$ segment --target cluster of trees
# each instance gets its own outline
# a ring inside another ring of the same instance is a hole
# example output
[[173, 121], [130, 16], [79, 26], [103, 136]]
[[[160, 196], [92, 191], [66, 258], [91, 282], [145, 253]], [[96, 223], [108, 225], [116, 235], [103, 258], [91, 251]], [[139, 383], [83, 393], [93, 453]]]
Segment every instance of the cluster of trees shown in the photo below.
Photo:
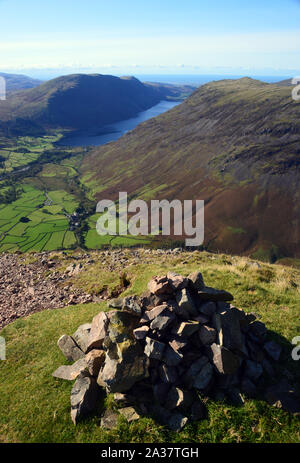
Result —
[[6, 181], [1, 184], [0, 197], [0, 204], [9, 204], [19, 198], [23, 190], [19, 187], [17, 188], [12, 181]]

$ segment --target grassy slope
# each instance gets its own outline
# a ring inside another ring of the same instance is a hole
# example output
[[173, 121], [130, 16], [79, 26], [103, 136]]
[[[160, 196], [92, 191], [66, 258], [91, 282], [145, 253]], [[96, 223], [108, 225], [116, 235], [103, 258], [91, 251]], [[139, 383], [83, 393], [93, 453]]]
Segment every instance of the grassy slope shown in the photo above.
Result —
[[[100, 310], [106, 310], [106, 304], [102, 303], [41, 312], [25, 319], [18, 320], [1, 331], [7, 342], [7, 360], [0, 363], [0, 441], [5, 442], [287, 442], [300, 442], [299, 417], [291, 417], [286, 413], [258, 401], [247, 401], [245, 407], [240, 408], [208, 401], [209, 419], [196, 424], [190, 424], [179, 434], [175, 434], [158, 425], [149, 417], [128, 425], [121, 417], [118, 428], [113, 431], [105, 431], [100, 428], [100, 419], [97, 415], [74, 427], [69, 415], [71, 383], [53, 379], [50, 374], [65, 360], [55, 344], [61, 334], [74, 332], [79, 324], [88, 322]], [[300, 332], [299, 308], [300, 300], [299, 288], [300, 282], [300, 270], [263, 264], [260, 269], [249, 267], [249, 259], [195, 252], [182, 254], [178, 256], [150, 254], [140, 250], [140, 259], [128, 251], [125, 271], [132, 284], [125, 294], [142, 293], [151, 275], [164, 273], [171, 268], [185, 275], [192, 270], [201, 269], [207, 284], [231, 291], [235, 297], [235, 303], [247, 311], [255, 311], [272, 331], [277, 332], [273, 336], [284, 346], [284, 354], [277, 371], [287, 368], [298, 375], [298, 385], [300, 386], [299, 366], [291, 358], [289, 341]], [[110, 290], [118, 285], [121, 266], [116, 265], [114, 273], [105, 268], [110, 258], [94, 252], [95, 263], [88, 267], [74, 279], [74, 284], [97, 292], [106, 285]], [[67, 258], [62, 264], [62, 271], [68, 263]], [[109, 399], [107, 403], [113, 408], [113, 401]], [[58, 252], [53, 258], [61, 257]]]
[[[264, 253], [269, 256], [273, 252], [278, 257], [299, 257], [300, 249], [296, 223], [299, 218], [299, 174], [300, 104], [292, 100], [290, 88], [268, 84], [245, 78], [245, 79], [214, 82], [204, 85], [180, 105], [154, 119], [147, 121], [115, 142], [95, 149], [85, 158], [82, 168], [82, 180], [91, 190], [95, 198], [116, 198], [117, 192], [122, 191], [139, 198], [156, 199], [205, 199], [206, 206], [205, 244], [228, 253]], [[246, 231], [236, 239], [237, 229]]]

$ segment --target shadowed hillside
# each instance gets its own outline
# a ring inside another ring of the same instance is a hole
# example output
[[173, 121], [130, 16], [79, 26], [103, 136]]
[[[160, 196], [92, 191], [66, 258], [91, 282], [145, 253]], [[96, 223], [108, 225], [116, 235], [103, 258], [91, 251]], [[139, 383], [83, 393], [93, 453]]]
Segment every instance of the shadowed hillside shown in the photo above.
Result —
[[147, 199], [205, 199], [205, 245], [210, 248], [233, 253], [245, 253], [273, 261], [284, 256], [296, 257], [300, 255], [298, 227], [299, 219], [299, 203], [300, 105], [291, 99], [291, 89], [246, 78], [236, 80], [225, 80], [204, 85], [180, 105], [154, 119], [145, 122], [116, 142], [95, 149], [86, 157], [82, 167], [85, 184], [90, 187], [95, 199], [106, 198], [116, 199], [119, 191], [126, 191], [132, 196]]
[[12, 92], [20, 90], [29, 89], [33, 88], [40, 85], [43, 82], [40, 80], [31, 78], [25, 75], [19, 74], [12, 74], [4, 73], [0, 72], [0, 77], [4, 78], [6, 82], [6, 91], [8, 92]]
[[43, 133], [45, 130], [54, 128], [83, 129], [94, 127], [99, 127], [135, 116], [140, 112], [153, 106], [163, 99], [169, 98], [173, 99], [192, 92], [193, 88], [186, 86], [172, 86], [156, 84], [144, 84], [134, 77], [126, 77], [120, 78], [107, 75], [91, 75], [78, 74], [74, 75], [63, 76], [49, 81], [33, 89], [14, 93], [0, 106], [0, 131], [5, 135], [11, 135]]

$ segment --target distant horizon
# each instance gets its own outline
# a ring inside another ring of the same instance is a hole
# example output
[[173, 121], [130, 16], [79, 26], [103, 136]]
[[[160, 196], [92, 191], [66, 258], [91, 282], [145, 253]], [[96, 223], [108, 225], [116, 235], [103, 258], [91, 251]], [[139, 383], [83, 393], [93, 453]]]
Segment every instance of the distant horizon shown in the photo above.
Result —
[[239, 73], [235, 74], [227, 73], [217, 73], [213, 72], [201, 73], [153, 73], [117, 73], [94, 71], [95, 72], [81, 70], [70, 72], [56, 72], [47, 75], [36, 72], [27, 72], [23, 70], [17, 70], [13, 71], [0, 69], [0, 74], [8, 74], [21, 75], [46, 82], [46, 81], [65, 76], [77, 74], [90, 75], [94, 74], [107, 75], [111, 75], [117, 77], [131, 76], [143, 81], [156, 82], [186, 85], [196, 85], [197, 82], [201, 85], [213, 80], [234, 79], [238, 79], [246, 77], [264, 81], [262, 82], [273, 83], [287, 79], [291, 79], [297, 75], [295, 74], [271, 74]]
[[288, 75], [295, 76], [300, 74], [300, 0], [253, 0], [249, 3], [234, 0], [207, 2], [203, 0], [188, 0], [183, 3], [170, 0], [154, 0], [150, 2], [141, 0], [116, 0], [112, 3], [95, 0], [90, 0], [85, 3], [72, 0], [45, 0], [41, 9], [39, 0], [0, 0], [0, 14], [3, 20], [0, 33], [1, 71], [20, 72], [34, 76], [60, 74], [75, 73], [79, 70], [116, 74], [191, 74], [195, 73], [214, 74], [284, 76]]

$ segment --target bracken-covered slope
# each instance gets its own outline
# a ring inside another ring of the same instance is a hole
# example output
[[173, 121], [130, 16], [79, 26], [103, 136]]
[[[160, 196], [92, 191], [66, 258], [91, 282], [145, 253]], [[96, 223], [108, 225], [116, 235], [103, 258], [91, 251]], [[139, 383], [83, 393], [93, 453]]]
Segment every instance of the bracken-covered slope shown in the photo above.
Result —
[[299, 234], [299, 190], [300, 120], [300, 104], [292, 100], [290, 88], [265, 83], [247, 78], [236, 80], [226, 80], [207, 84], [198, 89], [184, 102], [170, 111], [140, 125], [117, 141], [94, 149], [86, 158], [82, 168], [83, 180], [91, 189], [95, 198], [117, 198], [119, 191], [126, 191], [132, 196], [148, 199], [205, 199], [205, 246], [233, 253], [245, 253], [274, 260], [283, 256], [300, 257]]
[[84, 129], [94, 127], [98, 127], [135, 116], [140, 112], [149, 108], [166, 98], [176, 98], [186, 90], [191, 93], [192, 89], [159, 84], [155, 85], [145, 84], [133, 77], [125, 77], [121, 78], [107, 75], [94, 75], [76, 74], [56, 78], [44, 83], [33, 89], [13, 93], [9, 98], [0, 105], [0, 131], [5, 135], [16, 135], [42, 132], [48, 129], [66, 128], [71, 129]]

